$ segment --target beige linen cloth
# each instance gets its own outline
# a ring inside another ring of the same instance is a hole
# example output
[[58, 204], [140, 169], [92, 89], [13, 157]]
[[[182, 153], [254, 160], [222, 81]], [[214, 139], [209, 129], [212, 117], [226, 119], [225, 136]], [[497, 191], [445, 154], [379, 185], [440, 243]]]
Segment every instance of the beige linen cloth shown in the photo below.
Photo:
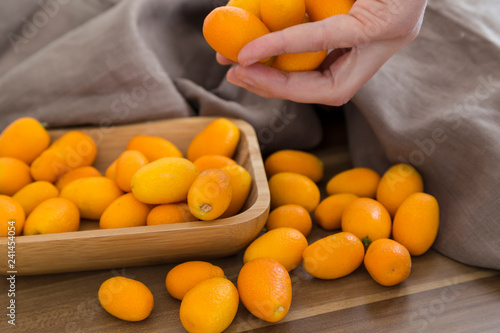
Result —
[[[230, 84], [224, 78], [227, 68], [216, 63], [213, 50], [206, 44], [201, 33], [203, 19], [210, 10], [226, 3], [220, 0], [61, 0], [0, 2], [0, 130], [20, 116], [33, 116], [53, 127], [89, 124], [103, 126], [165, 118], [205, 115], [221, 115], [245, 119], [255, 127], [264, 153], [284, 148], [305, 149], [314, 147], [322, 139], [321, 125], [312, 105], [262, 98]], [[416, 40], [393, 57], [362, 89], [345, 108], [349, 135], [349, 143], [354, 165], [371, 167], [381, 173], [391, 164], [404, 162], [414, 164], [423, 175], [426, 191], [437, 197], [441, 207], [441, 227], [434, 248], [441, 253], [465, 264], [500, 269], [500, 2], [496, 0], [430, 0], [420, 35]]]

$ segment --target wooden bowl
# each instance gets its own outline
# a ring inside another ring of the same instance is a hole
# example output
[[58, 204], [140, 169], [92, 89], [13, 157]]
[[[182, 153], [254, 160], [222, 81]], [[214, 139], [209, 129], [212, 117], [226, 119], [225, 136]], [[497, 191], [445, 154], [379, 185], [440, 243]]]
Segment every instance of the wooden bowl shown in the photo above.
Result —
[[[270, 198], [267, 180], [258, 143], [254, 129], [243, 120], [231, 119], [239, 128], [241, 133], [240, 140], [234, 159], [248, 171], [252, 177], [252, 186], [247, 202], [240, 213], [232, 217], [206, 222], [201, 221], [163, 225], [158, 225], [112, 229], [98, 229], [98, 221], [82, 221], [79, 231], [55, 234], [24, 236], [17, 236], [15, 250], [15, 269], [9, 268], [7, 260], [0, 261], [0, 273], [9, 275], [12, 270], [19, 275], [28, 275], [116, 268], [215, 258], [231, 255], [242, 249], [258, 236], [266, 221], [269, 212]], [[97, 145], [98, 151], [94, 166], [104, 174], [105, 170], [125, 149], [129, 139], [137, 135], [150, 135], [163, 137], [174, 143], [185, 154], [191, 139], [215, 118], [205, 117], [194, 117], [150, 122], [123, 126], [78, 128], [93, 138]], [[68, 130], [51, 130], [50, 135], [53, 140], [64, 134]], [[1, 238], [0, 245], [1, 253], [7, 253], [8, 238]]]

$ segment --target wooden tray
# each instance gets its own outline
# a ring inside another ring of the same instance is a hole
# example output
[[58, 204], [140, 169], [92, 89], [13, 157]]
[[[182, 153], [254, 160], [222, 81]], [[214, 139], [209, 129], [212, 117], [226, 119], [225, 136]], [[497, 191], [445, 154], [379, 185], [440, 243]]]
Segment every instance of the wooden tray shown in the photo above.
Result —
[[[252, 188], [242, 212], [235, 216], [208, 222], [192, 222], [164, 225], [145, 226], [116, 229], [98, 229], [98, 221], [82, 221], [79, 231], [65, 233], [16, 237], [15, 269], [18, 275], [27, 275], [104, 269], [177, 262], [189, 260], [201, 260], [226, 256], [236, 253], [247, 245], [259, 234], [265, 223], [269, 212], [270, 200], [269, 190], [258, 143], [254, 129], [246, 121], [231, 119], [240, 129], [241, 137], [234, 159], [252, 175]], [[79, 129], [90, 135], [97, 144], [98, 152], [94, 166], [103, 173], [109, 164], [113, 161], [124, 151], [129, 139], [136, 135], [151, 135], [164, 137], [177, 145], [180, 150], [185, 154], [191, 139], [215, 118], [203, 117], [192, 117], [105, 128], [89, 127]], [[7, 259], [0, 261], [0, 274], [7, 274]], [[52, 139], [59, 137], [68, 130], [50, 130]], [[7, 253], [7, 239], [0, 240], [0, 252]]]

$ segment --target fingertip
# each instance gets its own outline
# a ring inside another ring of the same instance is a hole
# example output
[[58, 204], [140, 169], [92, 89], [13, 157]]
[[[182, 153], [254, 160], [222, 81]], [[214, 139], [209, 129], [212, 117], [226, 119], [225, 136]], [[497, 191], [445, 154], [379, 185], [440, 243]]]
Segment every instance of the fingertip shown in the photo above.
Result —
[[260, 61], [260, 60], [268, 57], [268, 55], [262, 56], [262, 54], [268, 52], [267, 47], [265, 47], [268, 36], [264, 35], [247, 43], [240, 51], [238, 55], [238, 63], [244, 67], [252, 65]]
[[229, 59], [218, 53], [216, 53], [216, 59], [219, 64], [224, 65], [228, 65], [235, 64], [235, 62]]
[[235, 81], [236, 76], [235, 73], [235, 67], [231, 67], [226, 73], [226, 78], [230, 83], [234, 83]]
[[245, 75], [245, 71], [243, 67], [239, 65], [230, 68], [226, 75], [227, 80], [231, 83], [236, 85], [245, 87], [253, 85], [253, 81], [246, 76], [248, 75]]
[[246, 77], [244, 69], [242, 72], [243, 67], [239, 65], [235, 66], [234, 66], [227, 72], [226, 77], [229, 82], [239, 86], [243, 86], [244, 84], [249, 85], [253, 83]]
[[238, 55], [238, 62], [241, 66], [246, 67], [251, 65], [257, 62], [257, 60], [252, 59], [252, 57], [248, 55], [248, 52], [244, 51], [246, 47], [246, 45], [240, 52]]

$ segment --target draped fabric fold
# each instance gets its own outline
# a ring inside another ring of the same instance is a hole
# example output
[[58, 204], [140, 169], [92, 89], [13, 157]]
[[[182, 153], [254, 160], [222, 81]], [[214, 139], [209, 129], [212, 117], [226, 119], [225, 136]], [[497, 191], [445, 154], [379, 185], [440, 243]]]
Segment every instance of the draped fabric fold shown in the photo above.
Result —
[[438, 252], [467, 264], [500, 269], [500, 20], [500, 3], [494, 0], [459, 1], [431, 0], [428, 5], [422, 29], [417, 39], [390, 59], [353, 99], [354, 105], [346, 112], [351, 154], [355, 165], [372, 167], [381, 173], [394, 163], [411, 163], [422, 173], [425, 191], [435, 196], [440, 204], [441, 225], [434, 247]]
[[[95, 1], [94, 17], [89, 17], [88, 2], [76, 3], [58, 0], [50, 0], [42, 3], [33, 15], [33, 6], [26, 6], [26, 15], [19, 19], [25, 26], [13, 19], [11, 26], [3, 26], [0, 59], [0, 91], [8, 92], [0, 95], [0, 127], [21, 116], [33, 116], [53, 127], [88, 124], [103, 126], [157, 119], [203, 115], [220, 115], [245, 119], [255, 127], [264, 151], [273, 151], [285, 145], [298, 149], [306, 149], [316, 146], [321, 140], [321, 125], [313, 107], [276, 99], [265, 99], [228, 83], [225, 79], [227, 67], [216, 64], [214, 52], [204, 40], [201, 31], [203, 19], [214, 7], [214, 3], [197, 0], [184, 1], [176, 0], [124, 0], [111, 7], [108, 1]], [[1, 3], [0, 12], [7, 13], [15, 3]], [[37, 36], [26, 36], [27, 25], [37, 30]], [[80, 25], [66, 23], [80, 14]], [[56, 8], [56, 3], [59, 8], [51, 18], [46, 8]], [[35, 50], [31, 44], [41, 44], [40, 38], [47, 42]], [[39, 21], [41, 16], [47, 17], [46, 25]]]

